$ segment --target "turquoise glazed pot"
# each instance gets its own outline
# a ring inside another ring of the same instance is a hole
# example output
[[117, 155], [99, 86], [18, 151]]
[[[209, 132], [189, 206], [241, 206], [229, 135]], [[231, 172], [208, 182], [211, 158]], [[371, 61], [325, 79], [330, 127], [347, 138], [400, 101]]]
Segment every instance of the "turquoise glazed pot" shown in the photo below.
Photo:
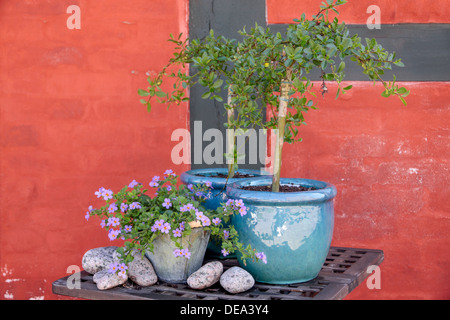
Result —
[[273, 284], [288, 284], [309, 281], [317, 276], [327, 256], [332, 238], [334, 223], [334, 216], [333, 199], [336, 195], [336, 188], [332, 185], [321, 181], [302, 179], [281, 179], [281, 185], [291, 184], [312, 187], [316, 190], [299, 192], [272, 192], [243, 190], [242, 186], [255, 185], [271, 185], [271, 178], [261, 177], [246, 181], [236, 182], [227, 187], [227, 196], [232, 199], [242, 199], [248, 211], [245, 216], [236, 215], [232, 216], [232, 222], [239, 234], [239, 239], [245, 245], [249, 244], [258, 252], [265, 252], [268, 262], [246, 260], [247, 266], [238, 258], [242, 267], [252, 274], [257, 282]]
[[[180, 177], [181, 182], [186, 185], [193, 184], [193, 185], [200, 184], [204, 184], [209, 180], [212, 184], [212, 190], [203, 204], [206, 209], [215, 210], [223, 203], [227, 201], [226, 192], [226, 185], [229, 185], [237, 181], [241, 181], [245, 179], [255, 179], [253, 178], [233, 178], [228, 180], [225, 178], [213, 177], [218, 174], [228, 175], [228, 168], [206, 168], [204, 169], [195, 169], [182, 173]], [[212, 236], [207, 248], [207, 255], [210, 257], [222, 259], [223, 258], [237, 258], [233, 253], [225, 257], [221, 253], [221, 249], [220, 242]], [[260, 177], [264, 175], [260, 170], [243, 169], [239, 169], [238, 173], [252, 175], [256, 177]], [[225, 227], [229, 226], [225, 223]]]

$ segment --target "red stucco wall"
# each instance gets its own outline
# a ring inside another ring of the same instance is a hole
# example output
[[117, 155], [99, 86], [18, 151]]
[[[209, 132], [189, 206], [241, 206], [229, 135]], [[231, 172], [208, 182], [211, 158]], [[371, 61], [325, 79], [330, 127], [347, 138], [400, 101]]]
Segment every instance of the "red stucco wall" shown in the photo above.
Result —
[[368, 289], [365, 282], [348, 295], [347, 299], [450, 299], [450, 280], [446, 269], [450, 260], [447, 248], [450, 243], [449, 228], [449, 160], [448, 137], [450, 83], [402, 83], [411, 90], [407, 108], [396, 98], [381, 97], [382, 85], [373, 87], [371, 83], [348, 82], [353, 85], [352, 91], [335, 99], [336, 89], [328, 85], [329, 94], [323, 98], [318, 94], [318, 110], [309, 112], [306, 117], [307, 125], [299, 129], [303, 142], [284, 146], [283, 176], [302, 177], [330, 182], [337, 187], [338, 193], [335, 202], [335, 227], [332, 245], [348, 247], [382, 249], [386, 258], [380, 267], [381, 289]]
[[[333, 245], [384, 250], [385, 259], [381, 266], [381, 289], [369, 290], [365, 282], [348, 295], [346, 299], [450, 299], [450, 277], [447, 270], [450, 260], [448, 248], [450, 244], [449, 199], [449, 160], [450, 82], [422, 82], [402, 83], [412, 92], [408, 99], [408, 106], [404, 107], [398, 99], [381, 97], [382, 86], [374, 86], [369, 82], [350, 82], [354, 85], [352, 91], [335, 101], [336, 87], [326, 97], [317, 99], [319, 110], [310, 112], [305, 119], [308, 125], [300, 128], [300, 136], [304, 138], [303, 142], [285, 147], [282, 175], [323, 180], [335, 184], [337, 188], [335, 226]], [[349, 0], [347, 4], [341, 7], [339, 18], [350, 24], [365, 24], [372, 12], [366, 13], [369, 5], [378, 5], [381, 9], [381, 24], [404, 23], [450, 23], [450, 8], [447, 1], [401, 0], [397, 1]], [[301, 2], [290, 0], [267, 0], [268, 23], [290, 23], [303, 12], [309, 15], [316, 14], [321, 0], [306, 0]]]
[[[187, 32], [187, 0], [134, 0], [126, 3], [116, 0], [61, 0], [37, 1], [0, 1], [0, 240], [0, 299], [61, 299], [51, 293], [51, 282], [67, 274], [67, 266], [81, 264], [81, 255], [90, 248], [112, 244], [94, 221], [85, 222], [84, 215], [88, 207], [95, 199], [94, 192], [101, 186], [117, 189], [133, 180], [147, 181], [170, 167], [180, 173], [189, 167], [171, 165], [170, 151], [176, 143], [169, 140], [175, 128], [189, 128], [189, 105], [167, 109], [154, 107], [150, 115], [138, 101], [137, 89], [145, 85], [145, 72], [160, 69], [170, 56], [171, 45], [166, 41], [168, 33]], [[318, 99], [320, 109], [307, 114], [308, 125], [299, 130], [304, 142], [285, 147], [284, 176], [303, 177], [329, 181], [338, 187], [334, 245], [381, 249], [385, 250], [385, 260], [381, 266], [381, 290], [370, 290], [362, 283], [347, 299], [449, 299], [450, 283], [446, 268], [450, 262], [448, 251], [449, 241], [448, 136], [450, 83], [404, 83], [412, 91], [406, 108], [398, 100], [382, 98], [379, 89], [366, 82], [353, 82], [353, 91], [335, 101], [332, 85], [328, 96]], [[418, 1], [420, 15], [414, 11], [410, 1], [397, 1], [391, 9], [392, 1], [350, 1], [352, 7], [342, 11], [342, 17], [351, 23], [365, 23], [367, 5], [378, 4], [382, 10], [382, 23], [409, 22], [448, 22], [449, 13], [442, 1]], [[267, 0], [268, 23], [286, 23], [292, 20], [291, 12], [302, 12], [316, 7], [320, 1], [304, 1], [301, 8], [295, 0]], [[66, 25], [68, 5], [78, 5], [81, 9], [81, 30], [69, 30]]]
[[[385, 24], [406, 23], [449, 23], [450, 7], [447, 0], [398, 0], [394, 1], [390, 0], [347, 0], [346, 4], [339, 7], [339, 19], [349, 24], [366, 24], [367, 20], [373, 12], [371, 9], [367, 14], [368, 7], [374, 5], [380, 7], [381, 19], [381, 23]], [[316, 14], [321, 3], [327, 1], [321, 0], [304, 0], [300, 1], [290, 0], [266, 0], [267, 6], [267, 19], [270, 24], [285, 23], [292, 23], [292, 19], [299, 18], [303, 12], [308, 16]]]
[[[65, 274], [70, 265], [81, 266], [82, 253], [94, 247], [112, 244], [95, 221], [86, 222], [84, 215], [89, 205], [96, 199], [94, 193], [102, 186], [117, 190], [134, 179], [148, 183], [155, 174], [161, 174], [170, 167], [180, 174], [189, 167], [171, 165], [170, 151], [175, 143], [170, 141], [172, 131], [177, 128], [189, 128], [188, 104], [173, 108], [170, 113], [164, 108], [155, 108], [150, 115], [139, 101], [137, 89], [146, 86], [146, 71], [159, 70], [169, 60], [172, 46], [167, 40], [169, 33], [187, 32], [187, 1], [135, 0], [126, 3], [118, 0], [53, 0], [49, 1], [0, 1], [0, 8], [0, 149], [0, 201], [1, 205], [0, 226], [0, 299], [58, 299], [51, 292], [51, 283]], [[67, 6], [77, 4], [81, 10], [81, 29], [68, 30], [66, 23], [70, 15], [66, 13]]]

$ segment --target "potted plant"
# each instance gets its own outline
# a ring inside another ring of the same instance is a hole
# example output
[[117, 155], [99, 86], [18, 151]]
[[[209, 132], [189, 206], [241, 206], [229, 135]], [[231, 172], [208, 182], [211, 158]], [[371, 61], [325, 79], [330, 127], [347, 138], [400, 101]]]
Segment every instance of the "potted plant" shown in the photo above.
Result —
[[[246, 208], [242, 201], [231, 200], [217, 210], [208, 210], [201, 205], [210, 189], [210, 184], [195, 185], [188, 187], [182, 184], [177, 187], [177, 177], [172, 170], [167, 170], [164, 177], [155, 176], [148, 185], [154, 189], [154, 196], [149, 196], [141, 183], [133, 181], [116, 193], [109, 189], [100, 188], [95, 194], [107, 203], [96, 210], [91, 205], [85, 219], [95, 215], [101, 218], [101, 227], [106, 229], [110, 240], [120, 239], [125, 240], [124, 245], [118, 249], [122, 263], [126, 265], [133, 260], [137, 251], [150, 260], [160, 280], [174, 283], [185, 282], [190, 275], [201, 267], [209, 237], [213, 235], [222, 239], [222, 253], [226, 255], [237, 250], [246, 258], [259, 260], [265, 257], [263, 252], [257, 252], [249, 246], [245, 246], [239, 241], [239, 237], [233, 226], [223, 226], [232, 214], [246, 214]], [[125, 273], [126, 268], [117, 271]]]
[[233, 92], [245, 91], [251, 94], [238, 97], [243, 101], [256, 97], [270, 107], [271, 113], [265, 123], [265, 128], [276, 131], [274, 167], [272, 178], [263, 177], [234, 183], [226, 188], [229, 199], [243, 199], [250, 214], [243, 217], [232, 217], [233, 224], [245, 242], [263, 248], [269, 261], [264, 269], [250, 262], [245, 268], [260, 282], [284, 284], [307, 281], [316, 277], [326, 258], [331, 242], [334, 223], [333, 199], [337, 189], [329, 183], [314, 180], [280, 178], [283, 143], [297, 142], [298, 126], [305, 124], [304, 113], [311, 109], [315, 109], [313, 83], [307, 76], [312, 69], [320, 69], [322, 83], [321, 87], [322, 95], [327, 92], [326, 81], [334, 81], [338, 83], [337, 97], [352, 88], [341, 86], [345, 68], [344, 58], [348, 57], [360, 65], [364, 74], [374, 81], [381, 81], [384, 87], [383, 96], [398, 96], [403, 103], [409, 92], [406, 88], [398, 86], [394, 79], [388, 82], [381, 79], [385, 69], [391, 69], [392, 65], [404, 66], [400, 59], [395, 59], [395, 53], [389, 53], [379, 45], [375, 39], [369, 39], [363, 44], [357, 35], [350, 35], [347, 27], [336, 18], [330, 19], [332, 12], [338, 13], [336, 6], [344, 4], [345, 0], [326, 0], [312, 19], [307, 19], [304, 14], [288, 27], [284, 35], [272, 33], [270, 29], [256, 25], [250, 32], [242, 31], [244, 38], [238, 45], [239, 57], [235, 66], [237, 76], [233, 81]]
[[[379, 45], [375, 39], [366, 39], [365, 45], [357, 35], [351, 35], [345, 24], [330, 16], [334, 13], [338, 14], [337, 7], [344, 4], [346, 0], [326, 0], [320, 7], [318, 13], [308, 20], [304, 14], [288, 27], [284, 36], [257, 25], [250, 32], [242, 31], [243, 41], [224, 40], [227, 49], [223, 51], [203, 46], [194, 40], [186, 46], [183, 41], [171, 39], [183, 50], [174, 56], [174, 61], [192, 49], [195, 54], [182, 61], [186, 63], [194, 62], [199, 69], [199, 84], [208, 88], [203, 97], [218, 99], [216, 93], [223, 84], [218, 74], [226, 69], [228, 100], [225, 107], [234, 111], [228, 118], [228, 125], [233, 124], [233, 119], [242, 119], [234, 127], [244, 129], [257, 124], [270, 131], [275, 137], [275, 151], [272, 177], [257, 177], [228, 184], [226, 197], [236, 201], [243, 199], [250, 214], [233, 216], [232, 222], [244, 242], [257, 247], [263, 247], [269, 262], [263, 269], [250, 262], [244, 266], [259, 282], [276, 283], [287, 283], [308, 281], [317, 275], [327, 255], [331, 241], [334, 224], [333, 200], [336, 194], [336, 188], [327, 182], [294, 178], [281, 178], [282, 151], [284, 142], [293, 143], [298, 141], [298, 126], [305, 124], [304, 113], [315, 108], [313, 82], [307, 76], [314, 69], [318, 69], [321, 75], [321, 93], [327, 94], [326, 80], [338, 82], [337, 97], [347, 92], [353, 86], [341, 86], [345, 69], [345, 58], [349, 58], [362, 67], [362, 72], [374, 81], [380, 81], [384, 87], [382, 95], [386, 97], [396, 95], [406, 105], [404, 98], [410, 93], [406, 88], [398, 86], [394, 78], [390, 81], [382, 80], [384, 70], [391, 69], [392, 65], [403, 66], [402, 62]], [[161, 79], [160, 75], [149, 80], [150, 88], [139, 92], [144, 96], [158, 96], [160, 102], [185, 101], [184, 91], [176, 91], [171, 95], [165, 93], [160, 87]], [[175, 88], [186, 88], [194, 84], [191, 77], [180, 71], [171, 74], [176, 80]], [[258, 101], [270, 111], [266, 119], [258, 106]], [[148, 107], [150, 100], [142, 100]], [[216, 52], [227, 52], [222, 57]], [[166, 68], [162, 74], [166, 75]]]
[[[182, 33], [175, 39], [171, 33], [169, 41], [175, 43], [176, 47], [172, 57], [167, 65], [157, 74], [147, 78], [149, 86], [145, 89], [139, 89], [138, 94], [144, 98], [140, 101], [147, 106], [147, 110], [150, 111], [153, 97], [161, 104], [178, 104], [189, 99], [186, 95], [186, 89], [198, 84], [206, 89], [201, 98], [223, 102], [220, 92], [224, 89], [227, 93], [227, 102], [223, 103], [227, 114], [226, 131], [227, 150], [225, 157], [229, 168], [220, 168], [196, 169], [185, 172], [180, 176], [180, 180], [188, 186], [208, 181], [212, 183], [211, 192], [203, 205], [208, 209], [215, 210], [226, 200], [225, 189], [227, 184], [240, 179], [266, 175], [265, 171], [238, 168], [238, 162], [240, 155], [238, 145], [238, 136], [245, 136], [247, 130], [260, 123], [248, 119], [249, 109], [254, 109], [258, 105], [250, 103], [242, 103], [234, 98], [238, 95], [232, 92], [232, 82], [236, 75], [236, 71], [233, 67], [235, 60], [239, 56], [237, 50], [237, 41], [233, 39], [229, 40], [222, 36], [215, 36], [212, 29], [206, 39], [189, 39], [181, 40]], [[213, 236], [208, 248], [209, 255], [218, 258], [222, 258], [220, 246], [220, 240]], [[164, 81], [174, 78], [173, 90], [169, 91], [164, 90]], [[183, 72], [188, 64], [192, 66], [190, 75]]]

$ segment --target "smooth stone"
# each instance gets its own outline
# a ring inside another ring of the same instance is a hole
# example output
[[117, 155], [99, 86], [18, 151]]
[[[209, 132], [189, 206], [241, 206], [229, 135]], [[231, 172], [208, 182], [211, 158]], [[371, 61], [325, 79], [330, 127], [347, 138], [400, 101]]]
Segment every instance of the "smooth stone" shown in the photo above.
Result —
[[147, 258], [142, 256], [139, 252], [133, 254], [134, 260], [128, 264], [128, 277], [135, 283], [141, 286], [150, 286], [154, 284], [159, 280], [151, 262]]
[[91, 274], [95, 274], [100, 271], [109, 268], [110, 264], [117, 262], [119, 262], [115, 259], [114, 255], [118, 247], [114, 246], [110, 246], [106, 247], [101, 247], [88, 250], [84, 255], [82, 259], [82, 266], [85, 271]]
[[113, 273], [109, 272], [108, 270], [104, 269], [94, 274], [93, 278], [93, 282], [96, 283], [98, 289], [101, 290], [106, 290], [124, 284], [128, 279], [128, 277], [125, 277], [119, 276], [117, 272]]
[[220, 285], [227, 291], [234, 294], [243, 292], [248, 290], [254, 286], [255, 281], [252, 275], [248, 272], [242, 268], [236, 266], [230, 268], [221, 275], [220, 280]]
[[221, 262], [217, 261], [213, 261], [204, 265], [195, 272], [190, 275], [187, 280], [187, 283], [191, 288], [201, 290], [209, 287], [218, 282], [223, 272], [223, 266]]

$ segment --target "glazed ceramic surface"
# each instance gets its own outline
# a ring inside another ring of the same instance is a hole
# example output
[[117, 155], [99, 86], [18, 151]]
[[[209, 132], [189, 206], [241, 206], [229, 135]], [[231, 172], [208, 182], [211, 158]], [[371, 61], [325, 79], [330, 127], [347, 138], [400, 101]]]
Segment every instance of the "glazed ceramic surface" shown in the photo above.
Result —
[[[226, 192], [226, 186], [231, 184], [234, 182], [243, 180], [247, 178], [232, 178], [228, 180], [225, 178], [214, 177], [215, 175], [220, 174], [228, 175], [228, 168], [208, 168], [206, 169], [196, 169], [184, 172], [180, 177], [181, 182], [187, 185], [190, 184], [204, 184], [209, 180], [212, 184], [212, 188], [203, 205], [207, 209], [214, 210], [227, 201]], [[224, 258], [221, 253], [220, 241], [212, 237], [207, 249], [209, 256], [217, 258]], [[258, 177], [263, 175], [262, 171], [257, 170], [243, 169], [239, 169], [239, 173], [251, 175]], [[225, 258], [235, 258], [234, 253]]]
[[334, 224], [334, 218], [333, 199], [336, 194], [336, 187], [321, 181], [302, 179], [281, 179], [281, 184], [290, 184], [315, 187], [316, 190], [300, 192], [276, 192], [250, 191], [242, 190], [241, 187], [247, 185], [271, 185], [271, 178], [255, 178], [250, 181], [236, 182], [227, 187], [227, 196], [233, 199], [242, 199], [247, 209], [247, 214], [243, 216], [233, 216], [232, 222], [239, 234], [240, 241], [246, 245], [250, 244], [257, 251], [266, 253], [267, 263], [247, 261], [247, 265], [243, 265], [241, 260], [241, 266], [251, 273], [258, 282], [274, 284], [285, 284], [309, 281], [317, 276], [326, 258], [331, 242]]

